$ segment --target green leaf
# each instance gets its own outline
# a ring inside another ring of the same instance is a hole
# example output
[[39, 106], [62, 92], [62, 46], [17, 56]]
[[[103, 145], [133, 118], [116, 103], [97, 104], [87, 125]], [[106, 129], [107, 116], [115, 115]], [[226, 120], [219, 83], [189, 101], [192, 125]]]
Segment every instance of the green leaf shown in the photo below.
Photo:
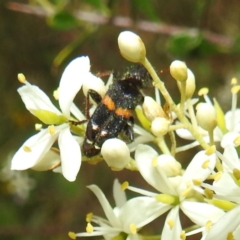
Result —
[[193, 50], [197, 48], [200, 44], [202, 40], [202, 36], [200, 35], [198, 35], [194, 37], [187, 35], [179, 35], [171, 38], [168, 44], [168, 52], [169, 50], [172, 54], [180, 56], [186, 56]]
[[156, 11], [156, 7], [153, 5], [153, 1], [149, 0], [133, 0], [132, 3], [132, 7], [134, 11], [137, 11], [142, 13], [146, 15], [150, 20], [155, 21], [159, 21], [159, 15]]
[[173, 54], [178, 56], [185, 57], [189, 55], [193, 55], [199, 57], [205, 56], [216, 53], [220, 52], [220, 49], [215, 45], [204, 39], [202, 35], [200, 34], [198, 35], [193, 37], [188, 35], [181, 35], [175, 36], [171, 38], [168, 44], [168, 50]]
[[53, 16], [47, 19], [47, 23], [53, 28], [59, 30], [68, 30], [74, 28], [76, 28], [78, 26], [79, 22], [73, 15], [65, 11], [64, 11], [56, 13], [54, 16]]

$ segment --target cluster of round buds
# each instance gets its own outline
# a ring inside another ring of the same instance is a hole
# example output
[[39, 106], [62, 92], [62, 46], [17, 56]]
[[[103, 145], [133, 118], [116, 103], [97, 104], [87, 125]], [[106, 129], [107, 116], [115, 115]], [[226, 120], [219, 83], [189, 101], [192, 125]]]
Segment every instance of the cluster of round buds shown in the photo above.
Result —
[[151, 123], [151, 130], [154, 135], [158, 137], [159, 136], [163, 136], [168, 133], [169, 127], [171, 123], [161, 106], [152, 98], [148, 96], [145, 96], [143, 104], [143, 110], [146, 117]]
[[184, 89], [185, 87], [185, 99], [190, 99], [192, 96], [194, 92], [196, 87], [195, 82], [195, 77], [191, 70], [187, 68], [186, 63], [178, 60], [176, 60], [172, 62], [170, 66], [170, 72], [172, 76], [176, 81], [177, 79], [177, 84], [180, 90], [183, 83], [184, 85], [185, 83]]

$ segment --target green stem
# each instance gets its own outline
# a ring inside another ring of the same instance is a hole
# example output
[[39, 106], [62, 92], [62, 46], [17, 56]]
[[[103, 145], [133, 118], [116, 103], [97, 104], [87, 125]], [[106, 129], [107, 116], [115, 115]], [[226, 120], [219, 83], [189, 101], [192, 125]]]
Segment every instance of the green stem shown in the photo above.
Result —
[[183, 112], [179, 109], [173, 101], [170, 95], [166, 89], [163, 82], [161, 81], [150, 63], [147, 59], [146, 57], [142, 62], [141, 62], [148, 71], [152, 78], [154, 82], [154, 85], [159, 89], [166, 101], [169, 105], [171, 110], [175, 112], [178, 118], [185, 126], [185, 128], [189, 130], [193, 136], [199, 143], [204, 149], [210, 148], [209, 147], [209, 145], [205, 142], [200, 134], [196, 128], [192, 126], [188, 120], [185, 116]]

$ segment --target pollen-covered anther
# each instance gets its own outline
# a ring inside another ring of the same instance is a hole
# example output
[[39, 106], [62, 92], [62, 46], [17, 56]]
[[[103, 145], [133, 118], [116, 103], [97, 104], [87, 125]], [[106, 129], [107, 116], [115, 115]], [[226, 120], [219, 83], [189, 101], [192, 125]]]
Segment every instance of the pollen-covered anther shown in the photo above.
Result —
[[87, 214], [86, 217], [86, 222], [90, 223], [92, 221], [93, 213], [91, 212]]
[[202, 183], [203, 182], [199, 179], [193, 179], [192, 181], [195, 186], [200, 186]]
[[204, 191], [204, 193], [207, 199], [212, 199], [214, 194], [213, 191], [207, 188], [205, 188]]
[[73, 232], [68, 232], [68, 236], [72, 239], [75, 240], [76, 238], [76, 234]]
[[54, 96], [55, 100], [59, 100], [59, 90], [57, 88], [53, 93], [53, 98]]
[[122, 183], [121, 186], [121, 190], [125, 191], [129, 186], [129, 183], [126, 181]]
[[186, 234], [185, 231], [182, 231], [180, 235], [180, 238], [183, 240], [187, 239], [186, 238]]
[[26, 79], [24, 74], [20, 73], [17, 75], [17, 77], [19, 81], [20, 82], [24, 84], [26, 83]]
[[215, 174], [213, 176], [214, 181], [218, 181], [222, 176], [223, 175], [222, 171], [220, 171]]
[[23, 150], [26, 152], [31, 152], [32, 151], [30, 147], [26, 146], [23, 146]]
[[168, 219], [167, 222], [168, 226], [169, 224], [170, 229], [174, 229], [173, 228], [175, 224], [174, 220], [170, 219]]
[[88, 233], [92, 233], [93, 231], [93, 225], [92, 227], [91, 223], [87, 223], [86, 232]]
[[122, 32], [121, 32], [118, 38], [118, 44], [120, 51], [121, 55], [126, 59], [131, 62], [135, 62], [135, 63], [144, 61], [146, 57], [146, 49], [144, 44], [139, 36], [134, 33], [130, 31], [124, 31]]
[[233, 77], [231, 80], [231, 85], [233, 85], [237, 84], [238, 81], [237, 78]]
[[204, 169], [207, 169], [209, 166], [210, 162], [209, 158], [208, 160], [205, 160], [202, 165], [203, 170]]
[[169, 132], [170, 122], [168, 119], [162, 117], [159, 117], [155, 118], [152, 122], [151, 126], [151, 130], [154, 135], [158, 137], [164, 136], [165, 135]]
[[184, 191], [181, 192], [181, 196], [184, 197], [188, 197], [186, 196], [190, 195], [191, 191], [192, 193], [192, 188], [191, 187], [187, 187]]
[[208, 88], [201, 88], [198, 92], [198, 96], [202, 96], [208, 94], [209, 90]]
[[234, 240], [235, 239], [234, 236], [232, 232], [229, 232], [226, 239], [229, 240]]
[[209, 232], [211, 228], [213, 223], [211, 222], [213, 221], [207, 221], [205, 225], [206, 232], [207, 230]]
[[233, 142], [236, 148], [237, 147], [240, 145], [240, 136], [239, 136], [235, 138]]
[[49, 127], [48, 125], [48, 130], [49, 134], [54, 135], [55, 133], [55, 126], [54, 125], [50, 125]]
[[236, 85], [232, 87], [231, 90], [232, 94], [237, 94], [238, 93], [240, 89], [240, 85]]
[[155, 157], [153, 158], [151, 163], [153, 167], [156, 167], [158, 164], [158, 159], [159, 158]]
[[132, 234], [136, 234], [137, 232], [137, 228], [135, 224], [133, 223], [131, 224], [130, 225], [130, 231]]
[[233, 169], [233, 174], [237, 181], [238, 180], [240, 179], [240, 170], [236, 168]]
[[170, 66], [170, 73], [175, 80], [182, 82], [186, 81], [188, 77], [187, 66], [186, 66], [185, 62], [177, 60], [176, 60], [172, 62]]
[[210, 155], [211, 155], [216, 152], [216, 146], [214, 145], [210, 146], [205, 152], [205, 154], [209, 156]]
[[39, 131], [40, 130], [42, 129], [42, 124], [35, 124], [35, 130]]

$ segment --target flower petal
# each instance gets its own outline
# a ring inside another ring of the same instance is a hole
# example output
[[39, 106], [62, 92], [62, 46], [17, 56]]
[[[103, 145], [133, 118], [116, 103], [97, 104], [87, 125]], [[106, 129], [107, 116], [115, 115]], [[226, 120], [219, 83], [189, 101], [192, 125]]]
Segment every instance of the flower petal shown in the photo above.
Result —
[[185, 200], [181, 203], [181, 209], [184, 213], [184, 214], [190, 218], [192, 222], [201, 226], [204, 226], [208, 221], [215, 222], [225, 214], [225, 212], [219, 208], [216, 207], [207, 203], [193, 202]]
[[[170, 239], [179, 240], [183, 239], [180, 236], [182, 229], [179, 217], [179, 206], [175, 206], [168, 214], [166, 219], [165, 222], [163, 230], [161, 237], [161, 239]], [[171, 224], [172, 222], [173, 226]]]
[[194, 157], [188, 166], [182, 177], [178, 190], [179, 194], [182, 195], [181, 193], [188, 187], [189, 183], [192, 183], [192, 180], [204, 181], [209, 175], [213, 170], [216, 164], [216, 155], [215, 153], [210, 155], [205, 154], [205, 151], [199, 151]]
[[117, 227], [121, 227], [121, 225], [118, 218], [115, 215], [111, 206], [103, 193], [99, 187], [95, 185], [91, 185], [87, 187], [95, 194], [95, 195], [98, 199], [100, 203], [107, 218], [112, 225], [112, 226]]
[[[240, 224], [240, 206], [235, 207], [235, 208], [228, 212], [223, 216], [220, 219], [215, 225], [213, 225], [206, 237], [205, 240], [214, 240], [218, 239], [219, 240], [226, 240], [229, 232], [234, 232], [234, 231]], [[239, 240], [239, 234], [238, 236], [236, 235], [234, 239]]]
[[121, 207], [127, 202], [127, 200], [126, 196], [125, 191], [124, 192], [121, 188], [121, 185], [118, 180], [119, 179], [115, 179], [114, 181], [113, 188], [113, 196], [115, 201], [116, 207], [120, 208]]
[[46, 129], [41, 131], [35, 135], [29, 138], [20, 148], [15, 154], [12, 160], [11, 169], [14, 170], [24, 170], [32, 167], [38, 163], [48, 150], [49, 150], [56, 139], [58, 135], [59, 134], [51, 135], [48, 131], [48, 129]]
[[59, 101], [60, 107], [64, 115], [68, 118], [70, 117], [70, 108], [73, 101], [73, 100], [80, 89], [83, 83], [88, 76], [90, 69], [90, 61], [88, 57], [78, 57], [69, 63], [67, 67], [65, 69], [62, 75], [59, 86]]
[[81, 155], [80, 146], [76, 140], [75, 140], [70, 131], [69, 127], [64, 128], [66, 129], [62, 129], [59, 135], [58, 142], [60, 150], [61, 159], [62, 163], [62, 169], [64, 177], [69, 181], [75, 181], [77, 175], [79, 171], [81, 164]]
[[154, 220], [158, 217], [163, 214], [167, 211], [173, 207], [170, 205], [161, 203], [156, 201], [156, 199], [149, 197], [141, 196], [143, 197], [138, 197], [130, 199], [126, 203], [121, 209], [119, 217], [121, 220], [123, 227], [123, 231], [131, 234], [130, 227], [131, 224], [135, 224], [137, 228], [140, 228], [146, 225], [150, 222]]
[[62, 115], [60, 111], [54, 106], [49, 98], [39, 87], [32, 85], [29, 83], [27, 83], [27, 84], [21, 87], [17, 90], [21, 97], [27, 109], [31, 112], [31, 110], [45, 110], [56, 113], [56, 114], [61, 115]]
[[173, 195], [177, 194], [176, 193], [174, 189], [171, 185], [163, 171], [158, 171], [158, 169], [152, 165], [152, 163], [153, 159], [157, 157], [158, 155], [156, 151], [152, 148], [151, 147], [146, 145], [140, 144], [137, 148], [135, 154], [135, 159], [137, 163], [140, 172], [144, 179], [152, 186], [159, 191], [168, 194]]

